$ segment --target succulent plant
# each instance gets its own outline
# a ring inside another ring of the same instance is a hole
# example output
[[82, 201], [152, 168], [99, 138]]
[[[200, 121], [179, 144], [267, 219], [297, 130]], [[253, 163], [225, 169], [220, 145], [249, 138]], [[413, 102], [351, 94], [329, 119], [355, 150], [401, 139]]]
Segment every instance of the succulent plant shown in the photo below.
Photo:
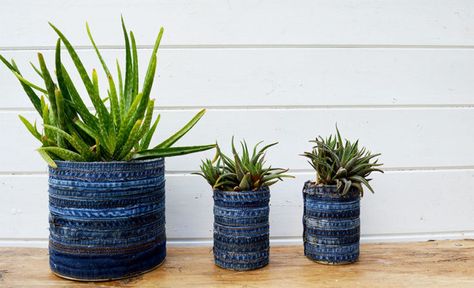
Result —
[[307, 162], [315, 169], [317, 176], [316, 184], [325, 185], [336, 185], [339, 192], [343, 195], [347, 193], [353, 186], [363, 197], [363, 189], [362, 185], [366, 186], [372, 193], [374, 192], [369, 183], [371, 179], [367, 178], [373, 172], [384, 172], [377, 167], [383, 166], [374, 158], [382, 154], [373, 154], [364, 147], [360, 148], [358, 139], [354, 144], [346, 139], [343, 141], [339, 131], [336, 126], [337, 135], [331, 135], [325, 139], [320, 136], [311, 142], [316, 143], [311, 152], [306, 152], [301, 155], [311, 159]]
[[214, 189], [225, 191], [254, 191], [258, 190], [262, 187], [267, 187], [272, 185], [285, 177], [294, 178], [292, 176], [285, 174], [289, 169], [274, 168], [265, 166], [265, 151], [278, 143], [273, 143], [265, 146], [257, 151], [258, 147], [262, 142], [257, 143], [251, 153], [245, 141], [241, 141], [241, 155], [238, 154], [234, 144], [234, 140], [232, 138], [232, 151], [233, 157], [226, 156], [221, 150], [218, 144], [216, 144], [216, 155], [213, 160], [207, 159], [202, 161], [200, 168], [202, 172], [194, 173], [205, 178], [212, 187]]
[[[157, 61], [157, 52], [163, 33], [163, 28], [160, 29], [153, 48], [147, 71], [140, 89], [137, 48], [133, 31], [128, 32], [122, 18], [122, 27], [125, 43], [125, 69], [123, 74], [117, 59], [117, 83], [114, 79], [93, 38], [88, 25], [86, 25], [88, 35], [107, 78], [107, 97], [101, 99], [97, 73], [95, 68], [90, 76], [73, 46], [60, 30], [50, 23], [52, 27], [59, 37], [56, 44], [55, 57], [55, 75], [47, 68], [43, 55], [38, 52], [39, 68], [32, 64], [33, 68], [44, 82], [44, 88], [34, 84], [23, 77], [14, 61], [9, 62], [0, 54], [0, 59], [16, 76], [33, 105], [43, 120], [42, 133], [36, 126], [20, 115], [21, 120], [34, 137], [42, 143], [42, 147], [37, 150], [50, 166], [56, 167], [54, 160], [79, 161], [115, 161], [166, 157], [186, 154], [211, 149], [216, 145], [177, 147], [171, 147], [194, 126], [205, 113], [204, 109], [200, 111], [182, 128], [161, 143], [149, 149], [150, 142], [160, 119], [160, 114], [153, 120], [154, 101], [150, 96], [155, 74]], [[65, 46], [81, 78], [94, 109], [89, 109], [80, 96], [61, 58], [61, 44]], [[57, 83], [52, 79], [55, 76]], [[37, 91], [43, 95], [38, 96]]]

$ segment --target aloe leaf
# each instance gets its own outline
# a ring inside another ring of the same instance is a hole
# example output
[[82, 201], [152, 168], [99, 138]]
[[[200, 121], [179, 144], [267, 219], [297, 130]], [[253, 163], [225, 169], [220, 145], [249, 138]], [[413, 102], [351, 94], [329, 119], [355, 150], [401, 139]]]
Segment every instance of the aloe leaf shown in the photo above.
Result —
[[119, 100], [120, 107], [121, 117], [125, 117], [125, 99], [124, 94], [123, 79], [121, 70], [120, 65], [117, 58], [116, 63], [118, 77], [119, 91], [119, 96], [120, 102]]
[[72, 101], [71, 97], [64, 78], [63, 70], [63, 66], [61, 60], [61, 41], [59, 38], [57, 41], [55, 55], [55, 60], [56, 76], [58, 83], [59, 88], [64, 99], [65, 106], [64, 108], [66, 116], [70, 119], [77, 117], [77, 113], [73, 105], [69, 105]]
[[154, 101], [153, 99], [149, 101], [145, 116], [144, 118], [142, 127], [140, 129], [140, 139], [142, 138], [149, 129], [151, 124], [152, 120], [154, 105]]
[[138, 61], [138, 56], [135, 38], [133, 32], [130, 32], [131, 48], [132, 54], [133, 68], [132, 95], [137, 95], [138, 93], [139, 72]]
[[48, 98], [51, 106], [51, 115], [53, 119], [53, 121], [56, 121], [57, 117], [57, 109], [55, 95], [56, 86], [53, 81], [45, 62], [42, 54], [38, 52], [38, 58], [44, 81], [47, 91]]
[[120, 110], [118, 102], [117, 93], [115, 83], [109, 69], [106, 64], [94, 40], [88, 24], [86, 22], [86, 27], [87, 33], [101, 64], [106, 75], [108, 79], [110, 95], [111, 111], [112, 116], [115, 127], [120, 127]]
[[363, 198], [364, 193], [362, 185], [358, 182], [352, 182], [352, 187], [355, 187], [359, 193], [361, 198], [362, 196]]
[[223, 153], [218, 145], [216, 145], [216, 152], [219, 156], [220, 160], [221, 158], [225, 166], [225, 168], [231, 171], [236, 171], [235, 164], [233, 160], [229, 157], [227, 156]]
[[97, 56], [98, 56], [99, 60], [100, 61], [104, 71], [105, 72], [107, 76], [111, 74], [100, 52], [94, 40], [89, 26], [87, 22], [86, 23], [86, 28], [89, 39], [91, 43], [92, 44]]
[[[137, 119], [134, 119], [135, 115], [136, 108], [140, 102], [143, 95], [140, 92], [134, 100], [125, 118], [121, 119], [123, 120], [121, 124], [117, 138], [116, 147], [121, 148], [125, 143], [129, 136], [130, 131], [135, 123]], [[118, 156], [119, 151], [117, 150], [113, 152], [115, 156]]]
[[347, 175], [347, 170], [345, 168], [341, 167], [337, 170], [337, 171], [335, 175], [335, 178], [344, 177], [348, 176]]
[[260, 149], [258, 153], [256, 153], [254, 157], [253, 157], [251, 162], [254, 164], [256, 164], [257, 163], [259, 158], [263, 155], [266, 150], [273, 146], [277, 145], [278, 143], [279, 142], [276, 142], [269, 144], [265, 146], [261, 149]]
[[[50, 120], [49, 112], [49, 108], [45, 101], [44, 97], [42, 95], [41, 100], [42, 112], [43, 124], [47, 124], [46, 125], [50, 124], [49, 118]], [[44, 131], [45, 137], [49, 139], [53, 139], [54, 138], [52, 134], [48, 131]]]
[[250, 162], [250, 158], [249, 151], [247, 145], [245, 141], [241, 141], [241, 145], [243, 162], [246, 163]]
[[19, 81], [37, 91], [43, 93], [48, 93], [48, 91], [47, 90], [43, 88], [38, 86], [39, 85], [34, 84], [16, 72], [14, 70], [13, 73], [17, 78]]
[[164, 30], [162, 26], [155, 41], [154, 47], [152, 52], [147, 70], [142, 89], [142, 93], [143, 93], [146, 99], [148, 99], [149, 98], [154, 79], [154, 77], [156, 69], [157, 58], [156, 54], [158, 49], [161, 42], [162, 37]]
[[43, 76], [39, 68], [38, 68], [33, 64], [35, 63], [30, 62], [29, 61], [30, 65], [40, 78], [44, 79], [43, 78]]
[[366, 169], [373, 167], [374, 165], [375, 164], [371, 163], [365, 162], [367, 163], [363, 163], [356, 166], [350, 171], [353, 174], [357, 174], [365, 170]]
[[108, 76], [110, 95], [110, 104], [112, 117], [114, 125], [117, 131], [121, 124], [121, 120], [120, 105], [119, 103], [116, 89], [112, 76]]
[[251, 179], [250, 178], [250, 173], [246, 173], [242, 178], [238, 186], [239, 186], [240, 190], [243, 191], [249, 190], [251, 188], [251, 184], [249, 183]]
[[58, 85], [65, 99], [70, 99], [68, 90], [66, 85], [65, 84], [62, 70], [61, 53], [61, 41], [62, 40], [58, 39], [56, 44], [55, 57], [55, 62], [56, 76], [58, 81]]
[[38, 152], [41, 156], [47, 163], [47, 164], [53, 168], [57, 168], [57, 164], [55, 162], [50, 156], [47, 151], [41, 150], [41, 148], [36, 150], [38, 151]]
[[141, 102], [136, 113], [138, 118], [142, 118], [144, 114], [147, 107], [147, 104], [150, 98], [150, 94], [153, 83], [156, 70], [157, 57], [156, 54], [161, 41], [162, 36], [163, 32], [163, 28], [161, 28], [156, 40], [147, 71], [146, 73], [142, 90], [143, 97]]
[[72, 133], [72, 141], [71, 145], [76, 148], [75, 149], [79, 151], [79, 153], [85, 157], [87, 161], [93, 161], [95, 157], [94, 153], [92, 153], [91, 148], [81, 137], [74, 133], [73, 135]]
[[62, 78], [69, 94], [75, 110], [86, 124], [94, 128], [94, 129], [98, 129], [98, 121], [94, 115], [92, 115], [80, 96], [71, 79], [67, 71], [63, 65], [61, 65]]
[[[76, 119], [74, 123], [77, 127], [96, 142], [96, 148], [101, 150], [100, 151], [95, 153], [99, 155], [99, 156], [104, 158], [111, 159], [112, 154], [113, 153], [109, 152], [108, 147], [105, 147], [106, 139], [104, 139], [104, 135], [90, 127], [85, 124], [77, 119]], [[99, 149], [100, 147], [104, 147], [105, 149]]]
[[[108, 112], [103, 102], [100, 98], [99, 95], [98, 78], [97, 73], [95, 69], [93, 69], [92, 74], [92, 81], [94, 89], [95, 101], [97, 101], [97, 103], [93, 105], [96, 107], [98, 116], [99, 124], [99, 126], [101, 130], [102, 135], [107, 139], [110, 129], [111, 131], [110, 126], [111, 124]], [[108, 143], [103, 143], [106, 144], [110, 149], [110, 143], [106, 142]]]
[[344, 183], [344, 187], [342, 192], [342, 196], [343, 195], [347, 194], [350, 188], [352, 183], [351, 181], [344, 178], [342, 180]]
[[69, 161], [82, 162], [86, 161], [84, 157], [83, 157], [79, 154], [70, 150], [58, 147], [42, 147], [37, 150], [42, 151], [49, 152], [53, 154], [66, 161]]
[[57, 135], [60, 135], [70, 143], [72, 147], [78, 151], [86, 160], [91, 161], [94, 157], [93, 153], [91, 151], [89, 146], [84, 142], [76, 135], [71, 135], [63, 130], [57, 127], [49, 125], [44, 125], [45, 129], [47, 129], [55, 131]]
[[147, 150], [151, 141], [153, 135], [160, 120], [160, 114], [158, 114], [157, 118], [153, 124], [150, 128], [145, 134], [140, 145], [140, 150]]
[[353, 176], [348, 179], [351, 179], [353, 181], [359, 182], [363, 184], [373, 193], [374, 193], [374, 191], [373, 189], [367, 180], [363, 177], [356, 175]]
[[209, 150], [215, 147], [215, 144], [209, 144], [211, 145], [193, 146], [174, 147], [160, 148], [156, 148], [137, 152], [132, 158], [135, 159], [145, 159], [154, 158], [167, 157], [178, 156], [193, 153]]
[[288, 172], [288, 169], [283, 169], [283, 170], [277, 173], [262, 177], [261, 182], [266, 184], [268, 181], [272, 180], [277, 179], [281, 180], [281, 178], [295, 178], [294, 176], [290, 175], [282, 174]]
[[[234, 157], [235, 169], [235, 173], [236, 173], [238, 178], [241, 179], [245, 176], [245, 172], [242, 168], [242, 162], [235, 148], [234, 141], [234, 137], [232, 137], [231, 144], [232, 149], [232, 153]], [[240, 187], [240, 183], [238, 186]]]
[[19, 117], [22, 122], [30, 133], [37, 139], [40, 141], [42, 141], [42, 137], [40, 133], [37, 130], [27, 119], [20, 115], [19, 116]]
[[[42, 111], [39, 96], [34, 92], [32, 88], [20, 81], [20, 83], [25, 92], [29, 98], [34, 107], [37, 111], [38, 113], [42, 114]], [[4, 63], [4, 64], [8, 69], [21, 75], [20, 71], [15, 66], [10, 63], [1, 55], [0, 56], [0, 61]]]
[[336, 130], [337, 142], [341, 147], [343, 144], [343, 143], [341, 135], [338, 128], [337, 123], [336, 126]]
[[120, 160], [122, 159], [130, 153], [130, 151], [139, 140], [139, 132], [142, 122], [140, 119], [136, 121], [131, 130], [128, 138], [124, 145], [121, 148], [120, 146], [118, 151], [119, 151], [117, 159]]
[[68, 51], [78, 71], [80, 76], [83, 81], [86, 88], [89, 94], [94, 94], [94, 90], [91, 79], [90, 79], [84, 66], [77, 53], [69, 41], [59, 29], [55, 27], [52, 23], [48, 23], [54, 30], [58, 35], [64, 44]]
[[176, 142], [184, 136], [190, 129], [194, 127], [194, 126], [201, 118], [205, 113], [206, 111], [207, 110], [203, 109], [197, 113], [186, 125], [170, 137], [161, 143], [154, 147], [155, 148], [166, 148], [170, 147]]
[[101, 100], [98, 94], [98, 92], [94, 86], [93, 80], [91, 80], [84, 66], [77, 53], [69, 41], [59, 29], [55, 27], [52, 23], [49, 23], [52, 28], [53, 28], [60, 38], [64, 44], [68, 51], [85, 86], [91, 100], [94, 106], [98, 113], [103, 115], [99, 115], [99, 120], [105, 123], [107, 123], [108, 112]]
[[133, 66], [131, 52], [130, 43], [126, 27], [124, 22], [123, 17], [121, 17], [122, 27], [124, 37], [125, 45], [125, 77], [124, 90], [125, 108], [127, 109], [131, 104], [135, 95], [132, 95], [133, 83]]
[[88, 126], [84, 123], [77, 119], [73, 123], [88, 135], [92, 138], [96, 139], [97, 141], [100, 137], [99, 136], [99, 132], [96, 131], [92, 128]]
[[73, 61], [80, 76], [91, 98], [95, 98], [95, 92], [92, 81], [89, 77], [87, 72], [84, 66], [77, 53], [69, 41], [59, 29], [55, 27], [52, 23], [48, 23], [58, 35], [64, 44], [67, 49], [70, 56]]
[[[55, 94], [57, 113], [57, 119], [58, 127], [63, 130], [64, 130], [66, 125], [65, 123], [64, 102], [63, 97], [59, 89], [55, 89]], [[58, 134], [57, 137], [57, 142], [59, 147], [67, 148], [67, 147], [62, 136]]]

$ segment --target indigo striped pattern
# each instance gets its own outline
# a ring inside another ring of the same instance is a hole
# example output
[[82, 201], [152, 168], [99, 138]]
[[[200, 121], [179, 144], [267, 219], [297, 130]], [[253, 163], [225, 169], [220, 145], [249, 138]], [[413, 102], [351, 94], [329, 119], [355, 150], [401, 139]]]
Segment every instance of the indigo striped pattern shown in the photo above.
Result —
[[328, 264], [343, 264], [355, 262], [359, 256], [360, 226], [360, 197], [357, 189], [351, 189], [346, 195], [342, 196], [338, 193], [335, 185], [318, 186], [309, 181], [305, 183], [303, 191], [304, 203], [304, 210], [303, 221], [304, 231], [303, 235], [305, 256], [317, 262]]
[[268, 186], [256, 191], [214, 191], [214, 254], [215, 264], [220, 267], [233, 270], [250, 270], [260, 268], [268, 264], [269, 260], [269, 206], [270, 192]]
[[163, 262], [166, 256], [165, 213], [165, 192], [164, 159], [124, 162], [76, 162], [56, 161], [58, 168], [49, 168], [50, 241], [49, 242], [50, 266], [53, 272], [63, 277], [78, 280], [98, 281], [124, 278], [133, 276], [155, 268]]

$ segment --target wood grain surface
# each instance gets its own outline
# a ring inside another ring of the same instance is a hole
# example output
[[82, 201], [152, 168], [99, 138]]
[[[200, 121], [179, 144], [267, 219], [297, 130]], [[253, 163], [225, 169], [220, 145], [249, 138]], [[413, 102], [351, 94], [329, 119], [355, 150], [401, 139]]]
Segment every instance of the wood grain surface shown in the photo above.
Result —
[[315, 263], [304, 257], [302, 246], [284, 246], [271, 248], [271, 263], [263, 269], [245, 272], [237, 272], [220, 269], [213, 264], [211, 247], [189, 248], [169, 248], [167, 260], [161, 267], [144, 275], [119, 281], [92, 283], [86, 283], [64, 280], [51, 273], [48, 266], [47, 249], [27, 248], [0, 248], [0, 287], [175, 287], [336, 287], [474, 287], [474, 240], [462, 240], [460, 241], [436, 241], [416, 243], [392, 244], [366, 244], [361, 246], [361, 256], [359, 262], [351, 265], [327, 266]]

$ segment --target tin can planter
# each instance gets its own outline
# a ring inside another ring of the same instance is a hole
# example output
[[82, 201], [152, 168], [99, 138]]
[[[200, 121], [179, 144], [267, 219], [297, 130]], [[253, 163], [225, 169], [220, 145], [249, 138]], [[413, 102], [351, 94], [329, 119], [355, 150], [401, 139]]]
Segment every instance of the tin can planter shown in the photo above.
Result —
[[154, 160], [123, 162], [74, 162], [56, 161], [57, 168], [49, 168], [49, 184], [50, 232], [49, 249], [51, 270], [59, 276], [73, 280], [100, 281], [131, 277], [153, 269], [161, 264], [166, 256], [165, 215], [165, 193], [164, 162], [163, 158]]
[[336, 265], [352, 263], [358, 260], [359, 254], [360, 228], [360, 197], [359, 192], [355, 189], [350, 189], [348, 193], [342, 196], [338, 192], [335, 185], [317, 185], [309, 181], [305, 183], [303, 191], [304, 203], [304, 210], [303, 221], [304, 231], [303, 235], [304, 245], [304, 253], [310, 259], [319, 263]]
[[263, 267], [269, 263], [269, 207], [270, 191], [268, 187], [264, 187], [257, 191], [214, 191], [214, 254], [215, 264], [222, 268], [241, 271], [246, 270], [251, 270]]

